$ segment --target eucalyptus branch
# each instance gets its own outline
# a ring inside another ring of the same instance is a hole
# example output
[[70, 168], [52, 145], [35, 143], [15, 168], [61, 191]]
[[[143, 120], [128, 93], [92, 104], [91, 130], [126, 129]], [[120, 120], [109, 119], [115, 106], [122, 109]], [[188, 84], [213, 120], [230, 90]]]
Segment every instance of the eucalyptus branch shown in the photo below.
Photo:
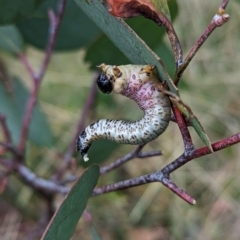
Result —
[[193, 198], [181, 188], [174, 183], [170, 178], [166, 177], [162, 179], [161, 183], [173, 192], [178, 196], [188, 203], [194, 205], [196, 204], [196, 200]]
[[102, 175], [117, 168], [127, 162], [133, 159], [134, 158], [143, 158], [157, 156], [162, 155], [161, 151], [142, 152], [141, 151], [145, 144], [143, 144], [138, 146], [134, 149], [134, 150], [123, 157], [118, 159], [110, 164], [106, 166], [101, 167], [100, 172]]
[[166, 28], [166, 32], [170, 41], [173, 51], [175, 61], [176, 69], [179, 69], [183, 62], [183, 57], [182, 48], [179, 40], [177, 35], [171, 22], [169, 22], [168, 26]]
[[[207, 147], [203, 147], [193, 151], [192, 153], [188, 155], [184, 153], [172, 162], [163, 168], [159, 171], [145, 175], [135, 178], [126, 180], [96, 188], [93, 193], [93, 197], [94, 196], [122, 189], [124, 189], [149, 183], [154, 182], [160, 182], [180, 197], [187, 202], [191, 204], [195, 204], [195, 200], [190, 196], [183, 190], [174, 183], [172, 181], [169, 176], [170, 174], [188, 162], [192, 160], [212, 153]], [[60, 185], [50, 180], [46, 180], [38, 176], [27, 167], [20, 163], [13, 163], [13, 168], [28, 186], [32, 187], [36, 191], [43, 193], [52, 195], [56, 193], [66, 194], [70, 189], [70, 188]], [[218, 151], [233, 145], [240, 142], [240, 133], [224, 139], [213, 144], [212, 145], [214, 152]], [[12, 162], [1, 158], [4, 164], [12, 163]], [[139, 145], [138, 148], [136, 151], [141, 147]]]
[[50, 25], [49, 34], [49, 38], [48, 42], [45, 56], [43, 60], [42, 65], [40, 69], [38, 74], [35, 74], [31, 66], [23, 54], [19, 54], [19, 56], [21, 60], [25, 66], [31, 77], [33, 82], [33, 88], [31, 92], [30, 96], [28, 100], [24, 116], [21, 130], [22, 128], [20, 139], [18, 146], [18, 150], [22, 155], [25, 150], [26, 144], [26, 143], [32, 116], [35, 105], [37, 101], [37, 98], [41, 82], [45, 73], [51, 57], [56, 40], [56, 38], [60, 25], [63, 15], [66, 3], [66, 0], [60, 0], [58, 4], [58, 10], [56, 18], [53, 11], [49, 11]]
[[[145, 184], [153, 182], [160, 182], [180, 197], [187, 202], [191, 204], [195, 204], [195, 200], [179, 187], [174, 183], [170, 179], [169, 175], [176, 170], [188, 162], [192, 160], [212, 153], [208, 147], [203, 147], [193, 151], [189, 154], [184, 153], [179, 157], [159, 171], [145, 175], [135, 178], [126, 180], [96, 188], [93, 193], [93, 196], [96, 196], [105, 193], [128, 188]], [[213, 152], [221, 150], [228, 147], [240, 142], [240, 133], [228, 137], [213, 144], [212, 143]]]
[[[156, 18], [153, 18], [154, 21], [160, 26], [164, 26], [165, 29], [169, 39], [173, 52], [175, 61], [176, 69], [178, 69], [182, 64], [183, 60], [183, 56], [181, 44], [176, 33], [174, 28], [172, 24], [167, 18], [165, 15], [161, 15]], [[151, 18], [150, 16], [149, 18]]]
[[221, 26], [226, 23], [229, 19], [230, 18], [228, 14], [225, 13], [225, 9], [229, 1], [230, 0], [223, 0], [219, 8], [217, 13], [213, 18], [211, 22], [204, 32], [194, 45], [187, 56], [184, 60], [182, 65], [177, 69], [174, 80], [175, 85], [177, 86], [183, 73], [191, 61], [198, 51], [199, 49], [208, 38], [211, 34], [216, 28]]
[[70, 189], [67, 187], [59, 185], [50, 180], [47, 180], [43, 178], [39, 177], [27, 167], [20, 163], [16, 163], [18, 164], [15, 164], [14, 169], [26, 184], [32, 188], [34, 190], [38, 192], [44, 192], [44, 193], [52, 195], [56, 193], [66, 194]]

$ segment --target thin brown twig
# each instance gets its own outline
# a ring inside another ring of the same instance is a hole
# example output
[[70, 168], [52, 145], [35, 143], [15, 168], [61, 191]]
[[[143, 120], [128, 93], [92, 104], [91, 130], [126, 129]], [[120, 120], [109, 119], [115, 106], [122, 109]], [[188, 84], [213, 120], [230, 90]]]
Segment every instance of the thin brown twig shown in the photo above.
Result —
[[162, 15], [158, 15], [157, 18], [153, 18], [154, 21], [160, 26], [164, 26], [165, 29], [167, 34], [173, 51], [176, 68], [176, 71], [182, 64], [183, 60], [183, 56], [181, 44], [176, 33], [174, 28], [172, 24], [165, 15], [161, 14]]
[[[107, 173], [119, 167], [134, 158], [144, 158], [158, 156], [162, 155], [162, 152], [157, 150], [148, 152], [141, 152], [141, 149], [144, 147], [145, 143], [144, 145], [140, 145], [135, 148], [134, 150], [123, 157], [118, 159], [112, 163], [109, 164], [109, 165], [101, 167], [100, 170], [100, 174], [102, 175]], [[77, 176], [70, 174], [64, 180], [60, 182], [61, 185], [65, 185], [67, 183], [73, 182], [77, 180]]]
[[179, 129], [181, 133], [184, 145], [185, 154], [190, 154], [194, 149], [194, 147], [191, 136], [188, 129], [184, 119], [179, 109], [173, 104], [172, 105], [172, 109], [177, 123], [179, 127]]
[[221, 26], [229, 20], [229, 15], [224, 12], [225, 9], [229, 1], [230, 0], [223, 0], [219, 8], [218, 12], [213, 18], [211, 22], [208, 26], [204, 32], [193, 46], [192, 48], [185, 59], [184, 60], [182, 65], [177, 69], [174, 80], [175, 85], [178, 86], [180, 79], [183, 73], [191, 61], [198, 51], [199, 49], [208, 38], [211, 34], [216, 28]]
[[34, 108], [36, 103], [39, 90], [41, 82], [45, 73], [51, 57], [56, 40], [56, 38], [60, 25], [63, 15], [66, 3], [66, 0], [60, 0], [59, 3], [58, 8], [58, 12], [56, 17], [52, 17], [54, 16], [54, 12], [52, 11], [49, 12], [50, 21], [49, 38], [48, 42], [45, 56], [41, 67], [38, 74], [34, 74], [34, 73], [27, 60], [22, 56], [24, 55], [20, 54], [20, 58], [31, 76], [33, 81], [33, 88], [31, 92], [30, 96], [28, 100], [22, 124], [20, 139], [18, 146], [18, 150], [22, 155], [25, 150], [26, 144], [26, 143], [32, 116]]
[[100, 174], [102, 175], [119, 167], [129, 161], [133, 159], [134, 158], [144, 158], [149, 157], [158, 156], [162, 154], [161, 151], [145, 152], [141, 152], [142, 148], [146, 145], [144, 144], [137, 146], [134, 150], [123, 157], [120, 158], [110, 164], [106, 166], [101, 167], [100, 170]]
[[174, 183], [170, 178], [167, 177], [163, 178], [163, 179], [161, 183], [173, 192], [178, 196], [188, 203], [192, 205], [196, 204], [196, 200], [193, 198], [186, 192], [181, 188]]

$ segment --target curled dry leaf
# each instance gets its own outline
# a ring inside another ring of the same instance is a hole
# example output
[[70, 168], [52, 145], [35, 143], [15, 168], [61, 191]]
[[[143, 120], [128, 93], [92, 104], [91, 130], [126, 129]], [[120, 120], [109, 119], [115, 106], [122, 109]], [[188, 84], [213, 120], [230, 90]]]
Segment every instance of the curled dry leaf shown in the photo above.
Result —
[[147, 18], [151, 19], [160, 25], [166, 25], [161, 22], [163, 21], [167, 21], [167, 19], [170, 20], [170, 15], [167, 2], [166, 0], [106, 0], [106, 4], [109, 11], [112, 15], [119, 17], [126, 18], [133, 17], [141, 15]]
[[138, 16], [140, 15], [152, 20], [160, 26], [163, 26], [166, 30], [173, 50], [175, 61], [176, 67], [179, 67], [182, 63], [182, 51], [181, 46], [176, 33], [173, 27], [171, 22], [169, 9], [168, 7], [167, 0], [106, 0], [106, 4], [108, 9], [111, 14], [117, 17], [127, 18], [132, 17]]

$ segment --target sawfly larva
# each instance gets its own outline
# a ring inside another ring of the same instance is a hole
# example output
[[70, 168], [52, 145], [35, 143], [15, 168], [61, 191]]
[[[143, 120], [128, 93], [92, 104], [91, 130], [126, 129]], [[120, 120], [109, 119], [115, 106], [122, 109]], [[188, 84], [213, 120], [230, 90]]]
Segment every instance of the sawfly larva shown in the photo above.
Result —
[[101, 64], [99, 67], [103, 70], [102, 71], [97, 80], [97, 84], [99, 88], [103, 93], [108, 94], [112, 92], [120, 94], [134, 100], [143, 111], [144, 113], [143, 117], [138, 121], [130, 122], [119, 120], [102, 119], [95, 122], [86, 127], [79, 136], [77, 140], [77, 151], [80, 151], [84, 161], [89, 161], [87, 153], [93, 141], [100, 139], [106, 139], [120, 143], [136, 145], [146, 143], [157, 138], [161, 134], [163, 133], [169, 124], [171, 113], [170, 101], [167, 95], [166, 95], [157, 88], [157, 84], [159, 84], [158, 78], [154, 75], [153, 71], [155, 67], [150, 65], [128, 65], [116, 66]]

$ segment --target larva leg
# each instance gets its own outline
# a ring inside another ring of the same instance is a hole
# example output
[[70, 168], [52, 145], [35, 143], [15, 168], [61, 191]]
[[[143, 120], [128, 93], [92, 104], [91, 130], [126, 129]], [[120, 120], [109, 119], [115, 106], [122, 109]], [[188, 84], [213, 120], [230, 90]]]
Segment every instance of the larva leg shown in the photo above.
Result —
[[171, 113], [170, 102], [168, 96], [158, 90], [157, 86], [158, 80], [153, 73], [154, 66], [148, 65], [138, 65], [114, 66], [102, 64], [98, 67], [102, 68], [103, 72], [99, 77], [97, 81], [98, 86], [102, 92], [109, 93], [112, 91], [128, 97], [134, 100], [144, 112], [144, 116], [140, 120], [133, 122], [128, 122], [120, 120], [112, 120], [102, 119], [86, 127], [80, 135], [77, 141], [77, 149], [81, 154], [84, 160], [87, 161], [88, 159], [87, 153], [93, 141], [101, 138], [111, 140], [118, 143], [135, 144], [139, 144], [146, 143], [157, 138], [167, 127], [170, 120]]

